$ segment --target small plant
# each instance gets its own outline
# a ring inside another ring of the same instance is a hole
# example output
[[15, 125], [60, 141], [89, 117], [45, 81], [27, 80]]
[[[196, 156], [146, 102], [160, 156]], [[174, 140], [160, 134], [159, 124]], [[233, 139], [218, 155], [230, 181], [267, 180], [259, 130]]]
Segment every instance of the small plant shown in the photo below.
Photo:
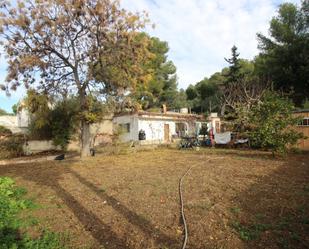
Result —
[[0, 136], [5, 136], [12, 135], [12, 134], [11, 130], [10, 130], [5, 127], [0, 125]]
[[30, 208], [31, 204], [28, 200], [22, 199], [22, 195], [23, 197], [26, 192], [23, 188], [16, 188], [13, 180], [7, 177], [0, 177], [0, 218], [1, 216], [0, 223], [0, 242], [1, 248], [15, 248], [12, 247], [19, 236], [18, 228], [21, 226], [21, 220], [19, 220], [17, 216], [21, 211], [25, 209]]
[[241, 211], [242, 210], [238, 207], [233, 207], [229, 209], [231, 210], [230, 211], [234, 214], [239, 214]]
[[14, 135], [0, 141], [0, 158], [4, 158], [3, 159], [21, 156], [23, 155], [23, 151], [24, 137], [22, 136]]
[[248, 241], [257, 239], [259, 238], [261, 233], [269, 229], [271, 225], [267, 224], [263, 224], [257, 223], [246, 225], [244, 225], [238, 222], [234, 222], [233, 224], [232, 222], [232, 227], [238, 232], [239, 236], [242, 240]]
[[20, 228], [25, 226], [24, 225], [28, 223], [19, 218], [19, 214], [24, 210], [34, 207], [33, 202], [27, 199], [24, 199], [24, 195], [27, 193], [25, 189], [16, 187], [14, 182], [11, 178], [5, 177], [0, 177], [0, 248], [9, 249], [21, 248], [24, 249], [60, 249], [65, 248], [64, 243], [63, 236], [52, 232], [44, 231], [40, 237], [36, 239], [33, 239], [26, 234], [21, 232]]

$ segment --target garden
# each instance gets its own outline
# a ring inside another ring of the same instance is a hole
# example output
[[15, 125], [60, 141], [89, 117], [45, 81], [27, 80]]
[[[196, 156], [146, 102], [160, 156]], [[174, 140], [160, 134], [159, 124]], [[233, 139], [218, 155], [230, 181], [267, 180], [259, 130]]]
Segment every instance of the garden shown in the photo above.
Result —
[[[192, 166], [183, 183], [184, 209], [188, 226], [188, 248], [308, 248], [309, 210], [309, 179], [308, 154], [297, 154], [274, 158], [270, 152], [219, 149], [183, 150], [162, 148], [154, 150], [115, 155], [105, 155], [99, 154], [95, 157], [81, 160], [71, 159], [60, 161], [2, 165], [0, 169], [1, 181], [1, 205], [1, 233], [1, 248], [14, 248], [15, 243], [22, 248], [181, 248], [183, 240], [183, 225], [180, 219], [180, 210], [178, 188], [179, 178]], [[20, 216], [24, 223], [28, 220], [27, 225], [16, 222]], [[34, 247], [26, 245], [39, 245]]]

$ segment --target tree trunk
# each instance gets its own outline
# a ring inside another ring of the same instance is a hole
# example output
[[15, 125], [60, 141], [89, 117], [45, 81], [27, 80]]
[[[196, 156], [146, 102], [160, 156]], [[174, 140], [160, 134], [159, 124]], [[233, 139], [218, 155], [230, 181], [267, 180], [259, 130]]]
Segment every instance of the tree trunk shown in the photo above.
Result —
[[[86, 157], [90, 156], [90, 146], [91, 142], [90, 125], [84, 118], [85, 117], [82, 117], [81, 122], [81, 157]], [[86, 93], [84, 89], [81, 89], [79, 94], [80, 100], [81, 111], [83, 112], [88, 111], [86, 97]]]
[[221, 107], [221, 116], [223, 117], [225, 113], [225, 109], [226, 105], [224, 103]]
[[91, 139], [90, 128], [90, 124], [88, 123], [84, 120], [82, 120], [81, 123], [81, 157], [85, 157], [90, 156], [90, 149]]

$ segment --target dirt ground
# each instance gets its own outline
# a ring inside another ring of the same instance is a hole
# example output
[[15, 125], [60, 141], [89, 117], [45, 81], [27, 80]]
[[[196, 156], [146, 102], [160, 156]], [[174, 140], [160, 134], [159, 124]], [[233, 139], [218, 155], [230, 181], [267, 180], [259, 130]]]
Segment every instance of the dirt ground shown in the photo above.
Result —
[[309, 248], [309, 154], [287, 156], [286, 158], [273, 159], [269, 153], [250, 151], [222, 150], [207, 149], [199, 151], [183, 151], [168, 149], [156, 150], [123, 155], [105, 156], [101, 155], [85, 160], [72, 159], [64, 161], [55, 161], [13, 165], [0, 165], [0, 175], [13, 177], [19, 185], [28, 189], [28, 194], [41, 207], [31, 212], [33, 216], [39, 218], [40, 224], [36, 229], [46, 227], [53, 231], [70, 233], [70, 245], [74, 248], [138, 249], [153, 248], [172, 249], [181, 248], [183, 237], [183, 227], [180, 222], [178, 187], [179, 179], [189, 167], [193, 166], [190, 172], [185, 178], [183, 188], [184, 192], [185, 210], [189, 232], [188, 248], [196, 249], [205, 248], [226, 248], [231, 249], [240, 248]]

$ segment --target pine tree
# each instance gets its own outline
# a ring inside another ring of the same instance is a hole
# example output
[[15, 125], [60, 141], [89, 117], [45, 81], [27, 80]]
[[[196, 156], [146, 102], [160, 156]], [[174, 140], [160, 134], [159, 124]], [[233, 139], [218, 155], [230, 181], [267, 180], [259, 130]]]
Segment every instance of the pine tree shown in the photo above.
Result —
[[231, 50], [232, 52], [232, 57], [228, 59], [225, 58], [226, 61], [230, 64], [229, 69], [229, 71], [227, 75], [227, 83], [233, 82], [237, 82], [241, 77], [240, 68], [241, 68], [239, 56], [240, 55], [237, 51], [237, 47], [234, 45]]

